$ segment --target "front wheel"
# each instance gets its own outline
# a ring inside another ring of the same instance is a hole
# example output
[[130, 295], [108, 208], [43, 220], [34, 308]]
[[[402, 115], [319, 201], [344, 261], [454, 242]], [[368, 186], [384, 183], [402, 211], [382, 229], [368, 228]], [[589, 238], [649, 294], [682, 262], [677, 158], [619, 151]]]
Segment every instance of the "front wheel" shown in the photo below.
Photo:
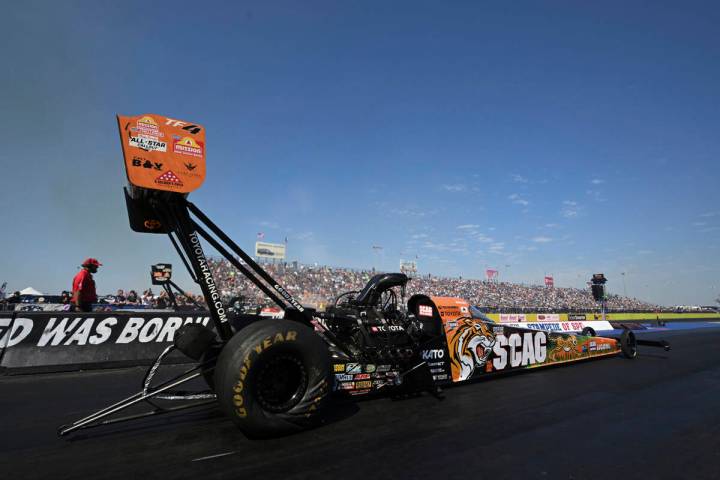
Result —
[[253, 437], [268, 437], [289, 434], [311, 427], [318, 423], [321, 411], [331, 390], [330, 357], [326, 343], [307, 326], [288, 320], [262, 320], [248, 326], [236, 334], [224, 347], [218, 359], [215, 370], [214, 383], [221, 408], [246, 435]]
[[637, 356], [637, 341], [634, 333], [630, 329], [625, 329], [622, 334], [620, 338], [620, 342], [621, 350], [623, 354], [626, 358], [632, 359]]
[[586, 336], [596, 336], [596, 333], [594, 329], [590, 327], [586, 327], [582, 329], [581, 335]]

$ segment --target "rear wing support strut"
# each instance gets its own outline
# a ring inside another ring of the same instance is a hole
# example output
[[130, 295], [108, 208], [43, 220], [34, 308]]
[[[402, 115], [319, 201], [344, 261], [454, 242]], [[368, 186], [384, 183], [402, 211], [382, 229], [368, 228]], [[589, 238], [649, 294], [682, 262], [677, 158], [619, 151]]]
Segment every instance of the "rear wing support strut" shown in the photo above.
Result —
[[[301, 304], [249, 255], [244, 251], [197, 207], [180, 194], [165, 195], [161, 196], [148, 196], [142, 200], [161, 217], [172, 243], [194, 281], [199, 284], [209, 309], [213, 323], [222, 341], [226, 342], [232, 337], [232, 331], [227, 314], [221, 299], [221, 294], [212, 272], [200, 241], [202, 237], [272, 301], [284, 311], [287, 318], [311, 324], [311, 312], [306, 310]], [[231, 254], [238, 256], [244, 263]]]

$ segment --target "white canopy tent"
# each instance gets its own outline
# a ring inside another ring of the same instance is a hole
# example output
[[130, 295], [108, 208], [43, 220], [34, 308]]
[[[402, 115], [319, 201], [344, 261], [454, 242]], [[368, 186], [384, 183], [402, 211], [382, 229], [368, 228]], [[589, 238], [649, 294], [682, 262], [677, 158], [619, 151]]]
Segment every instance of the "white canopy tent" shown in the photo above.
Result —
[[31, 287], [28, 287], [20, 291], [21, 296], [22, 295], [33, 295], [40, 296], [44, 295], [44, 294]]

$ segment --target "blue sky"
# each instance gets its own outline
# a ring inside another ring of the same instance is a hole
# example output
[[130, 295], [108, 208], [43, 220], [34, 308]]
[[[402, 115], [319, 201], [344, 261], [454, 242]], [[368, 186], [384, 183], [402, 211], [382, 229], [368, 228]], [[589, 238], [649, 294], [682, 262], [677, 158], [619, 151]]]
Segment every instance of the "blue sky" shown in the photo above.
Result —
[[209, 173], [203, 189], [191, 195], [194, 201], [250, 251], [260, 230], [268, 241], [288, 241], [289, 258], [303, 262], [397, 270], [399, 259], [416, 257], [420, 272], [481, 278], [486, 267], [498, 267], [502, 279], [538, 284], [545, 273], [554, 275], [558, 286], [583, 286], [592, 272], [605, 272], [610, 290], [663, 304], [711, 303], [720, 291], [720, 134], [720, 6], [715, 2], [268, 2], [129, 2], [16, 2], [4, 7], [0, 35], [3, 63], [0, 78], [0, 129], [3, 133], [0, 225], [5, 226], [0, 278], [12, 289], [30, 286], [49, 292], [67, 289], [81, 259], [93, 255], [106, 264], [97, 276], [100, 291], [148, 287], [148, 265], [162, 260], [181, 265], [164, 237], [135, 234], [128, 227], [121, 188], [125, 181], [114, 114], [158, 113], [203, 124], [207, 131]]

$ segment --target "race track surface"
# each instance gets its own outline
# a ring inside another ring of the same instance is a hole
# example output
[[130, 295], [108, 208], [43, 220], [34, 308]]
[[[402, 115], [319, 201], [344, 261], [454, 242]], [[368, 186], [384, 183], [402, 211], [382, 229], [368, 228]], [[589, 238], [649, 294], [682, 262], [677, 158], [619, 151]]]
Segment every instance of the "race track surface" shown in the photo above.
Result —
[[142, 369], [0, 378], [0, 471], [5, 479], [54, 478], [260, 478], [354, 478], [573, 479], [720, 478], [720, 329], [657, 332], [648, 335], [669, 339], [674, 349], [669, 353], [641, 347], [641, 357], [635, 360], [613, 358], [499, 378], [445, 390], [445, 401], [426, 396], [398, 401], [382, 398], [335, 408], [333, 421], [321, 428], [285, 438], [262, 441], [249, 441], [214, 408], [188, 414], [179, 413], [127, 425], [89, 430], [62, 440], [55, 436], [56, 427], [136, 391], [142, 376]]

